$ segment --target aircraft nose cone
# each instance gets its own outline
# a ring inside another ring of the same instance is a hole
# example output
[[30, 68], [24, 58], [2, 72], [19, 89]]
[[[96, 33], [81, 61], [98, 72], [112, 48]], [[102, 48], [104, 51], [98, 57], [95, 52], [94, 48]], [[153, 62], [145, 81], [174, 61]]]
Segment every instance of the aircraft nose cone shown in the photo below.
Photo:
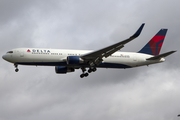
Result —
[[5, 61], [5, 55], [4, 55], [2, 57]]
[[7, 56], [6, 54], [2, 56], [3, 59], [9, 62], [12, 62], [12, 56], [8, 55]]
[[4, 55], [1, 57], [5, 60], [7, 60], [7, 56], [5, 55]]

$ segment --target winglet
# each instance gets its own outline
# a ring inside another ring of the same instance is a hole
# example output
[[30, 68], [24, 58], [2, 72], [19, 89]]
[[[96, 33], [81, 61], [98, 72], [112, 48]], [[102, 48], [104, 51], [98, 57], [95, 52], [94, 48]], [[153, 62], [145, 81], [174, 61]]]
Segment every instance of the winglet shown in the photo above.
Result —
[[131, 38], [135, 38], [139, 36], [145, 24], [144, 22], [135, 33], [135, 34], [130, 37]]

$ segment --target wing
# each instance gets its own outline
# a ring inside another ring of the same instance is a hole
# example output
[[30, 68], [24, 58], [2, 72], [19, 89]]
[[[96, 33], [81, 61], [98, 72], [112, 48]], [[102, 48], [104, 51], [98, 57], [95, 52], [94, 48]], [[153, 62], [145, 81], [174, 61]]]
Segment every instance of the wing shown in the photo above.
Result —
[[95, 63], [95, 65], [99, 65], [103, 60], [102, 58], [104, 57], [106, 58], [108, 57], [117, 51], [124, 47], [125, 44], [131, 41], [140, 35], [141, 32], [145, 24], [144, 22], [135, 33], [135, 34], [131, 36], [131, 37], [127, 39], [117, 43], [101, 49], [87, 54], [81, 56], [82, 60], [83, 59], [91, 65], [93, 66]]

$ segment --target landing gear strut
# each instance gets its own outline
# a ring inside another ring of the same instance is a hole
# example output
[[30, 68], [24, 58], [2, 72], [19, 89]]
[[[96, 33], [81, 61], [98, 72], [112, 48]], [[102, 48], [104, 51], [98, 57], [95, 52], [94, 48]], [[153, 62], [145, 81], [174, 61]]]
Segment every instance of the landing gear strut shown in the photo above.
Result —
[[18, 66], [18, 64], [14, 64], [15, 70], [15, 72], [18, 72], [19, 71]]
[[90, 74], [84, 71], [86, 71], [86, 68], [81, 68], [83, 73], [80, 75], [81, 78], [86, 77]]

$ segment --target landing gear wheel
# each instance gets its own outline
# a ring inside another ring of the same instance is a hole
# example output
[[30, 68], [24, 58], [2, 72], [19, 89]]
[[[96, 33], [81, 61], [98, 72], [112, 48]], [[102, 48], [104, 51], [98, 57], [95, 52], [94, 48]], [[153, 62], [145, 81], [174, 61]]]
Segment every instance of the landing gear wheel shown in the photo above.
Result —
[[87, 71], [90, 73], [93, 71], [90, 69]]
[[94, 72], [97, 70], [95, 67], [91, 70]]
[[15, 72], [18, 72], [19, 71], [18, 66], [18, 64], [14, 64], [15, 69], [16, 67]]
[[90, 74], [87, 73], [84, 73], [80, 75], [81, 78], [86, 77]]
[[19, 70], [20, 69], [15, 69], [15, 72], [18, 72]]
[[89, 73], [94, 72], [97, 70], [96, 67], [90, 67], [88, 71]]
[[83, 78], [84, 76], [84, 74], [81, 74], [80, 77]]
[[86, 77], [90, 74], [87, 73], [85, 73], [84, 76]]
[[[90, 72], [92, 72], [92, 70], [91, 69], [88, 70], [88, 72], [86, 72], [86, 68], [83, 67], [83, 68], [81, 68], [83, 73], [80, 75], [81, 78], [86, 77], [89, 75]], [[89, 72], [89, 73], [88, 73]]]

